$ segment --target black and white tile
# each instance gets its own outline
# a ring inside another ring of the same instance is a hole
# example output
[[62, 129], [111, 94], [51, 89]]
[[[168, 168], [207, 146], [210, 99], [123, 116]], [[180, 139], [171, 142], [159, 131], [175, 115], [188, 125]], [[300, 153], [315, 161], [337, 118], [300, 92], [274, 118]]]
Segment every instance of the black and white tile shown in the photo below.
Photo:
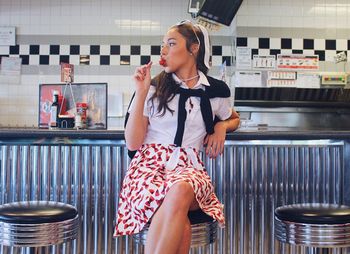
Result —
[[318, 55], [320, 61], [333, 61], [335, 55], [343, 50], [348, 56], [350, 52], [350, 40], [342, 39], [320, 39], [298, 38], [269, 38], [247, 37], [236, 37], [236, 47], [247, 47], [252, 49], [252, 55], [266, 55], [289, 54], [297, 54], [314, 55]]
[[[21, 44], [7, 47], [0, 47], [0, 64], [2, 56], [9, 57], [22, 57], [22, 65], [58, 65], [63, 62], [78, 65], [136, 65], [145, 64], [150, 60], [155, 61], [159, 61], [160, 49], [160, 45], [75, 45], [44, 44], [40, 45], [36, 44], [32, 45]], [[225, 60], [227, 66], [231, 66], [232, 52], [231, 46], [212, 45], [212, 62], [213, 66], [220, 66]]]

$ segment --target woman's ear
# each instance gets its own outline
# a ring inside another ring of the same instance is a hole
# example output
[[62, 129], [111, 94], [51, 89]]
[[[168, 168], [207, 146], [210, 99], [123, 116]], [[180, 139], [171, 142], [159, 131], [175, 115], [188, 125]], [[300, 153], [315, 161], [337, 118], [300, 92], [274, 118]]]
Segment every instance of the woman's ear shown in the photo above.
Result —
[[197, 55], [199, 50], [199, 45], [197, 44], [192, 44], [190, 48], [190, 54], [192, 54]]

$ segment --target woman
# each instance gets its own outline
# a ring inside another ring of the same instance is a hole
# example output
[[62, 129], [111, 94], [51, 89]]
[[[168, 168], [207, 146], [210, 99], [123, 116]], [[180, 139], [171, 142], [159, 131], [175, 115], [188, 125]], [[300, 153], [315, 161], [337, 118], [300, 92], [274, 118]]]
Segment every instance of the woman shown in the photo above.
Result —
[[[227, 85], [206, 75], [209, 67], [209, 38], [205, 28], [198, 25], [194, 25], [188, 21], [176, 25], [170, 28], [164, 37], [161, 52], [161, 61], [165, 70], [151, 80], [150, 70], [152, 63], [137, 68], [134, 75], [136, 89], [125, 131], [126, 144], [129, 150], [138, 150], [131, 162], [126, 176], [124, 180], [119, 203], [116, 226], [115, 236], [133, 234], [140, 232], [146, 223], [150, 222], [145, 249], [145, 254], [168, 253], [189, 253], [191, 237], [191, 227], [187, 215], [189, 211], [201, 209], [216, 220], [223, 226], [225, 221], [222, 206], [213, 191], [213, 187], [197, 152], [205, 145], [205, 150], [208, 156], [215, 157], [223, 151], [226, 132], [234, 130], [238, 127], [239, 118], [236, 112], [230, 107], [230, 93]], [[213, 121], [214, 115], [220, 119], [214, 126]]]

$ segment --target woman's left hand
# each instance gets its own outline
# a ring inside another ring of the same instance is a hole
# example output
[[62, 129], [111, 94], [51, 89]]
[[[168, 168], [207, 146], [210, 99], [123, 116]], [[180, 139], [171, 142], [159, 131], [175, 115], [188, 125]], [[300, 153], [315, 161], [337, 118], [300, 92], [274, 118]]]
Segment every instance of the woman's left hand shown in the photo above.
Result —
[[206, 148], [206, 155], [207, 155], [211, 158], [215, 158], [220, 154], [222, 154], [224, 148], [224, 144], [226, 136], [226, 126], [225, 122], [217, 122], [214, 127], [214, 133], [210, 135], [207, 135], [204, 140], [204, 145]]

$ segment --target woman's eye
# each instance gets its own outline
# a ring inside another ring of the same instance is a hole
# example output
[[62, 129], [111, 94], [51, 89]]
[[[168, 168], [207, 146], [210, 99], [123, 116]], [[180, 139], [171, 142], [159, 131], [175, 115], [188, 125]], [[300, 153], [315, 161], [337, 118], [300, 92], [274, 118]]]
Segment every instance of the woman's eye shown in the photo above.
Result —
[[175, 45], [175, 43], [171, 42], [169, 44], [170, 48], [171, 47]]

